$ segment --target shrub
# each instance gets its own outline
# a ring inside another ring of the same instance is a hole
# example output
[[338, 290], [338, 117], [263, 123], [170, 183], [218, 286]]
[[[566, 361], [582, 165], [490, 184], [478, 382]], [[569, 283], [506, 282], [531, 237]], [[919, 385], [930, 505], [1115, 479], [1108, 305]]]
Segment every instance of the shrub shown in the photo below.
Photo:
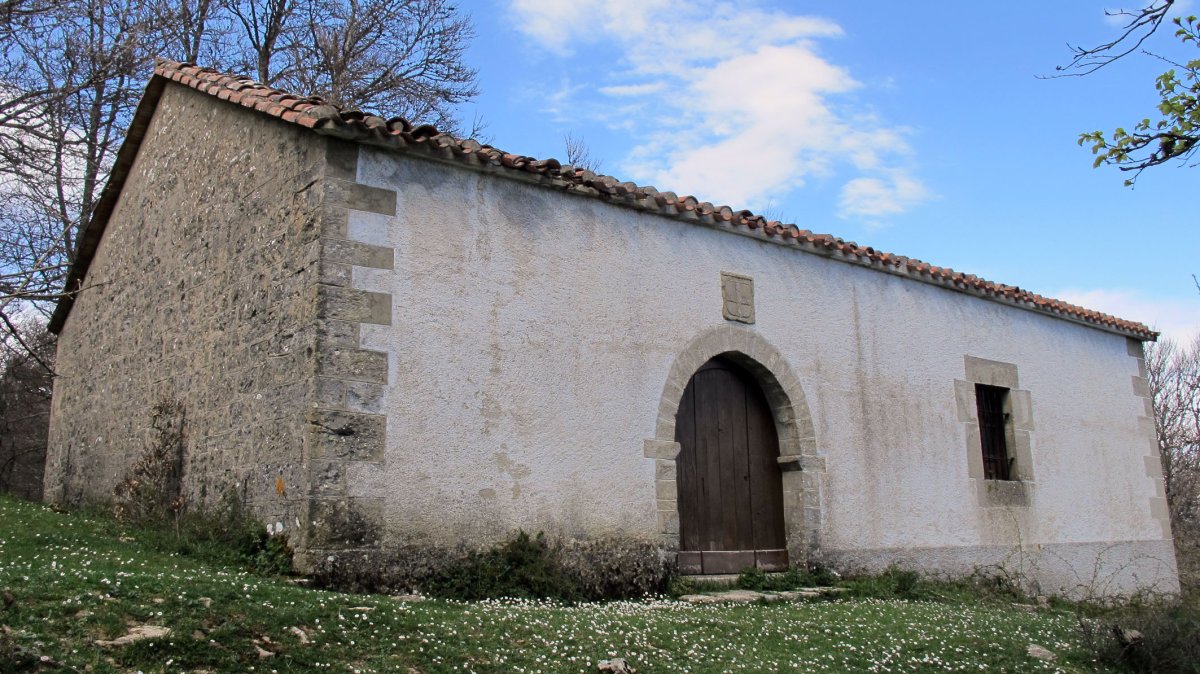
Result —
[[1174, 533], [1175, 547], [1180, 585], [1184, 593], [1193, 597], [1200, 598], [1200, 522], [1195, 519], [1185, 520], [1181, 518], [1175, 518], [1172, 522]]
[[240, 567], [248, 571], [265, 575], [281, 575], [291, 572], [293, 553], [285, 536], [270, 536], [263, 524], [251, 515], [242, 504], [235, 491], [231, 489], [224, 494], [215, 508], [205, 511], [180, 510], [172, 522], [150, 522], [142, 525], [142, 539], [158, 549]]
[[665, 591], [673, 572], [652, 543], [614, 538], [572, 542], [551, 541], [542, 532], [534, 536], [520, 530], [508, 540], [483, 550], [437, 546], [407, 546], [393, 551], [328, 557], [318, 562], [311, 576], [317, 586], [344, 591], [393, 593], [416, 591], [438, 597], [465, 600], [505, 597], [556, 599], [566, 601], [623, 599]]
[[880, 574], [855, 576], [846, 580], [845, 584], [851, 596], [863, 598], [898, 599], [912, 600], [933, 598], [933, 582], [922, 579], [917, 572], [894, 566], [890, 566]]
[[1092, 618], [1080, 617], [1080, 626], [1085, 644], [1100, 662], [1124, 667], [1134, 672], [1189, 673], [1200, 673], [1200, 605], [1178, 601], [1156, 601], [1125, 606], [1101, 611]]
[[675, 574], [675, 566], [667, 562], [656, 544], [648, 541], [615, 537], [570, 541], [559, 550], [558, 562], [564, 574], [577, 585], [583, 597], [589, 600], [622, 599], [666, 592]]
[[435, 574], [424, 582], [422, 589], [435, 596], [464, 600], [474, 600], [498, 597], [547, 598], [575, 601], [584, 597], [581, 588], [561, 567], [558, 561], [560, 550], [550, 545], [542, 532], [533, 537], [522, 531], [513, 538], [486, 551], [469, 553], [464, 562]]
[[155, 430], [155, 439], [130, 468], [125, 477], [114, 489], [114, 514], [119, 520], [137, 524], [161, 522], [181, 512], [184, 502], [181, 492], [182, 465], [185, 442], [185, 416], [183, 404], [179, 400], [167, 399], [156, 404], [152, 411], [152, 425]]
[[182, 471], [186, 437], [185, 408], [179, 400], [165, 399], [154, 406], [151, 417], [156, 436], [114, 490], [114, 515], [119, 521], [136, 526], [142, 530], [140, 537], [158, 549], [243, 567], [250, 571], [270, 576], [291, 572], [292, 552], [285, 537], [269, 535], [264, 526], [247, 511], [233, 488], [226, 491], [216, 507], [206, 511], [190, 511], [182, 487]]

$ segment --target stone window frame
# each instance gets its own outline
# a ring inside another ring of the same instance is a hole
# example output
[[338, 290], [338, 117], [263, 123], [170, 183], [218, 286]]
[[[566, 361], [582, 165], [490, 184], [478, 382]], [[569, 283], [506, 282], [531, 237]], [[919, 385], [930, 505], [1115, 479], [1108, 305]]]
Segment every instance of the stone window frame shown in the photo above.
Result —
[[664, 549], [677, 552], [680, 544], [676, 459], [681, 448], [675, 440], [676, 414], [688, 382], [701, 365], [718, 356], [726, 357], [752, 374], [764, 392], [775, 420], [780, 454], [778, 460], [782, 471], [785, 531], [790, 565], [802, 564], [819, 558], [822, 515], [820, 491], [825, 469], [825, 458], [818, 455], [815, 433], [804, 390], [784, 356], [763, 337], [748, 327], [727, 324], [705, 330], [689, 342], [672, 363], [660, 401], [654, 438], [644, 440], [644, 457], [655, 460], [655, 487], [659, 535]]
[[[1034, 478], [1032, 448], [1034, 427], [1031, 391], [1020, 388], [1018, 368], [1015, 364], [964, 355], [964, 379], [953, 381], [958, 418], [964, 429], [967, 457], [968, 477], [975, 489], [978, 505], [982, 507], [1028, 507]], [[1009, 480], [985, 479], [982, 443], [979, 424], [976, 391], [977, 384], [1007, 389], [1005, 412], [1009, 414], [1005, 429], [1007, 450], [1012, 461]]]

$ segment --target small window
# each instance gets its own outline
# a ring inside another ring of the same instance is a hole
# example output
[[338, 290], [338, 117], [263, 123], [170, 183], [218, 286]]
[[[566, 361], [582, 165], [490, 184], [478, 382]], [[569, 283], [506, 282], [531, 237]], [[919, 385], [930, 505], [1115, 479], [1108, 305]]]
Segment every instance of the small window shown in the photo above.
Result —
[[985, 480], [1011, 480], [1013, 459], [1010, 455], [1007, 438], [1010, 418], [1009, 409], [1009, 389], [977, 383], [975, 387]]

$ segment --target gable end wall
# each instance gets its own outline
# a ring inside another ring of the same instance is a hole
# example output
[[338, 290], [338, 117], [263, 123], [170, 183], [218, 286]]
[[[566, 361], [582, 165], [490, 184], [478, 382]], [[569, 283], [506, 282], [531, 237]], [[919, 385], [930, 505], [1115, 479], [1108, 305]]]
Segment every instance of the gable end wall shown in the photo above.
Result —
[[291, 533], [306, 517], [308, 481], [304, 460], [310, 439], [305, 417], [314, 392], [317, 332], [316, 324], [325, 141], [303, 130], [168, 82], [73, 308], [61, 331], [51, 420], [46, 499], [69, 503], [111, 501], [114, 488], [154, 439], [153, 408], [164, 401], [179, 400], [184, 413], [184, 493], [194, 505], [215, 503], [231, 489], [274, 529]]

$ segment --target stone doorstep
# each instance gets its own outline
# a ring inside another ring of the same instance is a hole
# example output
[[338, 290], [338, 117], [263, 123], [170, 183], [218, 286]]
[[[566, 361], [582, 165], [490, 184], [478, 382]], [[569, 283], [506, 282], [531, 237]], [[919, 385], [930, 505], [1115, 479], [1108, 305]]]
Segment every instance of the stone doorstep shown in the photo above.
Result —
[[[736, 589], [737, 582], [740, 578], [740, 574], [734, 573], [727, 573], [723, 574], [707, 574], [685, 575], [680, 577], [684, 579], [714, 586], [725, 587], [732, 589]], [[783, 577], [786, 573], [774, 571], [763, 574], [767, 578]]]
[[813, 587], [787, 591], [769, 591], [733, 590], [710, 593], [686, 595], [678, 597], [679, 601], [694, 604], [717, 604], [721, 603], [740, 604], [746, 604], [759, 602], [772, 603], [783, 601], [789, 601], [793, 602], [819, 598], [836, 596], [844, 592], [845, 588], [827, 587]]

